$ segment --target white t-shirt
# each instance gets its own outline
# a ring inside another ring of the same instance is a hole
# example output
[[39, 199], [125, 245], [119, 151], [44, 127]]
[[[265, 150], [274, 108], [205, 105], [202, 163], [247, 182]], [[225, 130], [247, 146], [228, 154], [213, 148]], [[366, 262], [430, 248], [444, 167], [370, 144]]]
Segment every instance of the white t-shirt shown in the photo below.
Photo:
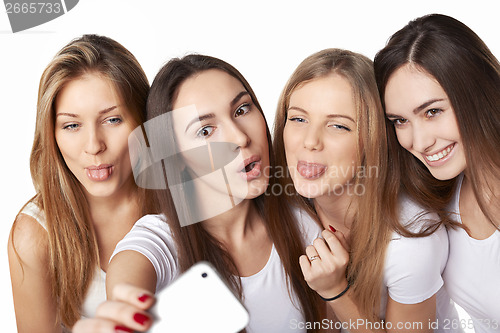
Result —
[[[388, 245], [385, 262], [382, 293], [381, 316], [384, 320], [388, 294], [394, 301], [404, 304], [416, 304], [424, 301], [436, 294], [436, 321], [429, 324], [431, 328], [435, 328], [435, 332], [464, 332], [460, 328], [452, 329], [451, 323], [459, 320], [455, 307], [444, 287], [444, 283], [441, 275], [445, 268], [447, 262], [449, 249], [448, 238], [445, 228], [441, 226], [436, 232], [426, 237], [410, 238], [402, 236], [394, 232], [392, 239]], [[420, 231], [422, 227], [439, 219], [436, 214], [426, 213], [425, 210], [407, 197], [401, 197], [400, 202], [400, 221], [404, 226], [411, 222], [418, 221], [409, 227], [414, 232]]]
[[[248, 333], [306, 332], [305, 328], [299, 329], [305, 325], [305, 320], [297, 297], [292, 292], [293, 302], [291, 300], [287, 289], [286, 276], [278, 253], [273, 245], [269, 259], [264, 268], [254, 275], [241, 278], [243, 293], [243, 302], [249, 313], [250, 321], [246, 329]], [[163, 216], [157, 215], [146, 215], [136, 222], [133, 228], [117, 246], [112, 256], [122, 251], [131, 250], [139, 252], [148, 258], [154, 267], [157, 275], [157, 283], [156, 290], [158, 291], [169, 285], [177, 276], [179, 272], [176, 247], [170, 229]], [[295, 210], [296, 217], [300, 221], [299, 226], [306, 245], [312, 244], [313, 240], [321, 236], [321, 228], [307, 215]]]
[[[86, 318], [94, 317], [98, 305], [106, 300], [106, 289], [105, 287], [106, 273], [99, 268], [96, 268], [97, 270], [90, 285], [82, 307], [82, 317], [88, 317]], [[35, 203], [29, 202], [20, 213], [33, 217], [46, 231], [47, 229], [45, 215]]]
[[[465, 230], [460, 228], [455, 230], [449, 229], [450, 252], [447, 266], [443, 276], [445, 280], [447, 290], [454, 301], [467, 311], [473, 321], [476, 333], [493, 332], [500, 332], [500, 231], [496, 231], [489, 237], [483, 240], [478, 240], [469, 236]], [[456, 191], [450, 207], [450, 211], [457, 213], [456, 218], [457, 222], [462, 223], [460, 216], [459, 204], [460, 192], [463, 179], [463, 174], [458, 179]]]

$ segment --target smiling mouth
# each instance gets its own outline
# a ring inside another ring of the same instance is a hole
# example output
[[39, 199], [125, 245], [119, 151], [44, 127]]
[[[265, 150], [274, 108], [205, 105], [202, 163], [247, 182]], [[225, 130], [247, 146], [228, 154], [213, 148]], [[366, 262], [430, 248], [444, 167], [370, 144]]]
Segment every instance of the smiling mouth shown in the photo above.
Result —
[[450, 153], [454, 148], [456, 144], [457, 143], [453, 143], [445, 148], [441, 151], [435, 154], [431, 155], [424, 155], [424, 158], [429, 162], [435, 162], [439, 161], [443, 159], [450, 154]]

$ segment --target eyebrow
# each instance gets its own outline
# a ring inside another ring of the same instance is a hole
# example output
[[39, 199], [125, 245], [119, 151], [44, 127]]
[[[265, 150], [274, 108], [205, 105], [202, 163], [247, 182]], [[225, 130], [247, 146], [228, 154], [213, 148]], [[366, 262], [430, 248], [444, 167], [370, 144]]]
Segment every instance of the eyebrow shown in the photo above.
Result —
[[[422, 104], [414, 109], [413, 112], [415, 115], [417, 114], [431, 105], [436, 102], [444, 101], [446, 99], [440, 98], [436, 98], [427, 101]], [[396, 118], [401, 117], [398, 115], [386, 113], [386, 117], [389, 118]]]
[[215, 118], [215, 114], [213, 113], [209, 113], [195, 118], [190, 121], [186, 127], [185, 132], [186, 133], [191, 125], [192, 125], [197, 122], [200, 122], [207, 119], [211, 119]]
[[[186, 127], [185, 132], [186, 133], [191, 125], [192, 125], [197, 122], [200, 122], [207, 119], [211, 119], [215, 118], [215, 114], [213, 113], [207, 113], [209, 114], [202, 115], [191, 120]], [[240, 99], [244, 96], [250, 94], [246, 91], [242, 91], [236, 95], [231, 101], [229, 104], [231, 108], [235, 106]]]
[[[105, 109], [102, 110], [97, 114], [102, 115], [108, 113], [116, 109], [118, 106], [115, 105]], [[56, 117], [61, 116], [66, 116], [76, 118], [80, 117], [76, 114], [70, 113], [61, 112], [63, 113], [58, 113], [57, 112]]]
[[[356, 123], [354, 119], [349, 116], [340, 114], [329, 114], [328, 113], [327, 118], [344, 118], [349, 120], [353, 122], [354, 123]], [[287, 112], [291, 110], [296, 110], [300, 112], [308, 114], [308, 113], [305, 109], [298, 107], [293, 106], [288, 108]]]

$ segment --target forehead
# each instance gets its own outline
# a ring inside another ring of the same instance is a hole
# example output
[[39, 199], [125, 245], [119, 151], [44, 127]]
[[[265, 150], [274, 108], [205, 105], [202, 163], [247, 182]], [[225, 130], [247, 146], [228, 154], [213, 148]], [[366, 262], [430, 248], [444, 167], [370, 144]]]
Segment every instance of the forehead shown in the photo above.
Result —
[[435, 78], [429, 73], [422, 68], [407, 64], [399, 68], [392, 74], [387, 83], [384, 97], [387, 111], [393, 113], [406, 113], [412, 111], [419, 106], [428, 101], [434, 99], [448, 99], [444, 90]]
[[210, 69], [197, 74], [187, 79], [180, 85], [173, 105], [174, 109], [183, 107], [189, 105], [195, 105], [200, 110], [207, 108], [225, 105], [229, 106], [229, 102], [240, 92], [245, 90], [244, 86], [238, 79], [219, 69]]
[[72, 107], [72, 109], [76, 109], [80, 106], [89, 108], [96, 107], [101, 107], [100, 104], [113, 103], [118, 104], [120, 98], [116, 91], [115, 87], [109, 79], [101, 75], [94, 73], [88, 73], [68, 81], [61, 89], [55, 98], [56, 112], [60, 108]]
[[353, 91], [351, 84], [344, 76], [333, 73], [301, 83], [291, 94], [290, 99], [289, 107], [299, 107], [304, 109], [309, 112], [314, 111], [322, 111], [328, 113], [345, 114], [354, 117], [355, 113], [355, 107]]

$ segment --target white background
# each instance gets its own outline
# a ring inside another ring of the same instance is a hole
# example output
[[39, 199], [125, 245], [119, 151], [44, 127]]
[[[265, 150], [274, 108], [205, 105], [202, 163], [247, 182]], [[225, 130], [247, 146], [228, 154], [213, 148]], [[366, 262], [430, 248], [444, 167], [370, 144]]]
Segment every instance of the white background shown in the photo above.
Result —
[[384, 46], [390, 35], [400, 29], [410, 20], [428, 13], [441, 13], [455, 17], [469, 26], [483, 39], [496, 56], [500, 56], [498, 0], [454, 1], [322, 1], [221, 1], [81, 0], [75, 8], [62, 17], [24, 32], [13, 34], [3, 5], [0, 10], [0, 107], [1, 117], [0, 144], [2, 156], [0, 160], [0, 289], [3, 290], [0, 303], [0, 331], [5, 332], [16, 332], [6, 249], [8, 236], [14, 218], [24, 203], [34, 195], [29, 169], [29, 158], [35, 125], [36, 100], [39, 80], [43, 70], [55, 53], [72, 39], [85, 33], [95, 33], [105, 35], [115, 39], [126, 47], [138, 58], [151, 82], [159, 68], [170, 58], [192, 52], [202, 53], [222, 58], [238, 68], [254, 88], [264, 110], [269, 124], [272, 124], [278, 96], [289, 76], [302, 59], [316, 51], [331, 47], [345, 48], [362, 53], [373, 59], [376, 52]]

